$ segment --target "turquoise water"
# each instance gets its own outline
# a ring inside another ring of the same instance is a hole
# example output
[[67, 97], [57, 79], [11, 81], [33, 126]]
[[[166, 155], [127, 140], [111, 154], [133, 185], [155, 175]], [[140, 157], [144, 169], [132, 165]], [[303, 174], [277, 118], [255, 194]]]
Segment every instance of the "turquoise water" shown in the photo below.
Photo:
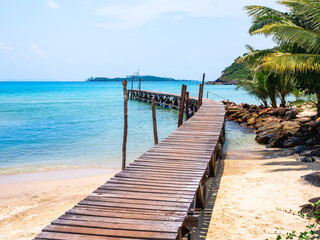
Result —
[[[45, 169], [90, 166], [91, 167], [100, 166], [118, 169], [121, 165], [121, 151], [123, 128], [123, 103], [122, 86], [120, 82], [97, 83], [79, 82], [0, 82], [0, 174], [40, 171]], [[153, 146], [153, 139], [151, 107], [148, 103], [129, 101], [128, 110], [128, 141], [127, 150], [128, 162], [132, 161]], [[177, 128], [177, 111], [172, 109], [157, 107], [157, 117], [159, 140], [163, 139]], [[234, 86], [205, 86], [205, 91], [211, 91], [230, 100], [238, 103], [243, 102], [258, 103], [243, 91], [236, 91]], [[180, 93], [182, 82], [142, 82], [142, 89], [176, 93]], [[197, 96], [199, 86], [193, 82], [186, 82], [190, 95]], [[212, 95], [208, 96], [213, 99], [220, 99]], [[235, 126], [229, 125], [231, 131]], [[127, 88], [131, 88], [130, 82]], [[137, 82], [133, 86], [137, 88]]]

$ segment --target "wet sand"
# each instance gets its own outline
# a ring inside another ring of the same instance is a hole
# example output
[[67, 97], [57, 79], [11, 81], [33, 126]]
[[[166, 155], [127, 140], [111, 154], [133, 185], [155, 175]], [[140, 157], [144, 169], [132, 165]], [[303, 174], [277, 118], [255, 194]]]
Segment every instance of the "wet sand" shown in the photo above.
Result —
[[207, 219], [207, 227], [202, 230], [202, 235], [199, 239], [236, 239], [240, 240], [257, 239], [275, 239], [279, 233], [285, 238], [287, 232], [294, 230], [298, 232], [304, 231], [307, 221], [299, 217], [284, 212], [278, 209], [298, 211], [300, 205], [307, 203], [309, 199], [320, 196], [320, 188], [314, 186], [303, 180], [301, 177], [307, 174], [320, 170], [320, 163], [305, 163], [296, 161], [294, 156], [286, 157], [280, 157], [281, 151], [262, 148], [242, 150], [228, 150], [226, 158], [224, 161], [224, 169], [216, 199], [209, 219]]
[[0, 239], [20, 240], [25, 239], [32, 239], [40, 232], [42, 228], [58, 217], [109, 179], [120, 170], [112, 169], [97, 169], [91, 168], [89, 169], [81, 169], [63, 170], [26, 174], [4, 176], [0, 176]]

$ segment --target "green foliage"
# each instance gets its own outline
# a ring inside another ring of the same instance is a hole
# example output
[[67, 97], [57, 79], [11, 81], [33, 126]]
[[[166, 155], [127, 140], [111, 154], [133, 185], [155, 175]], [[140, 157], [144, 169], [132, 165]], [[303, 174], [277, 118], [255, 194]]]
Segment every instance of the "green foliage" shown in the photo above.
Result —
[[[191, 80], [180, 79], [178, 80], [173, 78], [161, 77], [147, 75], [143, 76], [138, 76], [140, 77], [134, 76], [134, 81], [138, 81], [138, 79], [141, 79], [141, 81], [178, 81], [193, 81]], [[93, 82], [100, 82], [117, 81], [123, 81], [123, 79], [127, 79], [130, 82], [133, 76], [128, 76], [124, 78], [118, 78], [120, 77], [115, 78], [97, 77], [91, 77], [87, 79], [86, 80], [86, 81]]]
[[252, 80], [253, 78], [253, 71], [248, 67], [246, 63], [238, 63], [237, 60], [241, 57], [238, 57], [233, 63], [222, 71], [222, 74], [220, 78], [219, 79], [226, 82], [234, 81], [236, 82], [246, 80]]
[[[292, 210], [278, 209], [279, 210], [283, 211], [290, 214], [299, 216], [302, 218], [306, 219], [308, 222], [305, 227], [305, 231], [301, 232], [297, 235], [295, 230], [286, 234], [286, 239], [310, 240], [320, 239], [319, 233], [318, 235], [316, 231], [316, 230], [320, 228], [319, 222], [320, 220], [320, 200], [316, 201], [318, 202], [303, 205], [301, 209], [298, 213], [294, 213]], [[280, 240], [282, 239], [281, 235], [277, 235], [276, 240]]]
[[296, 87], [300, 90], [304, 91], [308, 94], [315, 93], [317, 97], [317, 102], [314, 102], [318, 110], [318, 116], [320, 116], [320, 81], [319, 77], [320, 69], [320, 0], [280, 0], [278, 3], [288, 8], [288, 12], [284, 13], [277, 10], [261, 6], [247, 6], [246, 10], [249, 16], [252, 17], [252, 25], [248, 32], [252, 35], [259, 34], [273, 37], [274, 42], [278, 44], [278, 50], [270, 53], [264, 57], [259, 65], [259, 68], [268, 69], [277, 73], [290, 73], [294, 75]]

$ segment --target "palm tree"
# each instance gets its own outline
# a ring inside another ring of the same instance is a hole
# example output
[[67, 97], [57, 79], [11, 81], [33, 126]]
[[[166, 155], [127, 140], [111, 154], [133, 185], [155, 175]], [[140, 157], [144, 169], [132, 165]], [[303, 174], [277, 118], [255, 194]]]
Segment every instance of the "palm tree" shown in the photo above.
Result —
[[267, 81], [268, 75], [263, 72], [264, 71], [259, 71], [254, 74], [254, 79], [252, 80], [244, 80], [240, 81], [237, 85], [237, 89], [241, 88], [241, 89], [245, 90], [248, 94], [262, 101], [264, 107], [268, 107], [268, 103], [269, 93], [267, 87]]
[[305, 90], [309, 93], [315, 93], [318, 98], [317, 106], [318, 110], [318, 115], [320, 115], [320, 81], [319, 77], [320, 69], [320, 4], [319, 0], [283, 0], [277, 2], [285, 6], [289, 9], [289, 13], [285, 13], [269, 8], [261, 6], [246, 6], [247, 14], [252, 17], [252, 25], [249, 31], [251, 35], [260, 34], [267, 36], [272, 36], [274, 41], [279, 45], [279, 50], [264, 57], [263, 62], [260, 67], [265, 69], [269, 69], [278, 73], [292, 73], [295, 77], [298, 86], [301, 90]]
[[[254, 49], [252, 46], [248, 45], [246, 46], [248, 53], [241, 58], [237, 60], [238, 63], [242, 62], [246, 62], [249, 67], [256, 72], [255, 75], [257, 74], [256, 79], [259, 79], [260, 82], [262, 78], [265, 78], [264, 82], [264, 86], [267, 92], [267, 98], [269, 98], [272, 107], [277, 107], [277, 101], [276, 101], [279, 96], [281, 102], [280, 106], [285, 107], [286, 105], [286, 96], [293, 91], [294, 85], [292, 79], [292, 77], [288, 75], [290, 74], [284, 73], [277, 74], [272, 71], [259, 69], [259, 66], [263, 63], [263, 59], [268, 55], [277, 51], [278, 51], [278, 48], [259, 50]], [[256, 86], [257, 88], [262, 84], [255, 84], [249, 81], [242, 81], [239, 86], [240, 87], [249, 92], [249, 90]], [[247, 89], [243, 86], [246, 84], [252, 85]]]

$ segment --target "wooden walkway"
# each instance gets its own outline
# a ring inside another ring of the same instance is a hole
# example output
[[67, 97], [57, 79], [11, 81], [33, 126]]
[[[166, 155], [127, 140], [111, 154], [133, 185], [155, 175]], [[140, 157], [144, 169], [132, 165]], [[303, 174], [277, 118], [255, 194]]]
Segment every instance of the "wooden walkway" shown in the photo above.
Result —
[[191, 228], [197, 226], [197, 216], [193, 215], [195, 207], [204, 207], [204, 191], [207, 178], [214, 175], [216, 162], [221, 152], [224, 139], [225, 110], [223, 104], [219, 101], [203, 99], [203, 104], [198, 112], [169, 136], [138, 158], [125, 169], [116, 175], [64, 214], [43, 229], [36, 239], [70, 239], [85, 240], [146, 239], [180, 239], [189, 232]]

